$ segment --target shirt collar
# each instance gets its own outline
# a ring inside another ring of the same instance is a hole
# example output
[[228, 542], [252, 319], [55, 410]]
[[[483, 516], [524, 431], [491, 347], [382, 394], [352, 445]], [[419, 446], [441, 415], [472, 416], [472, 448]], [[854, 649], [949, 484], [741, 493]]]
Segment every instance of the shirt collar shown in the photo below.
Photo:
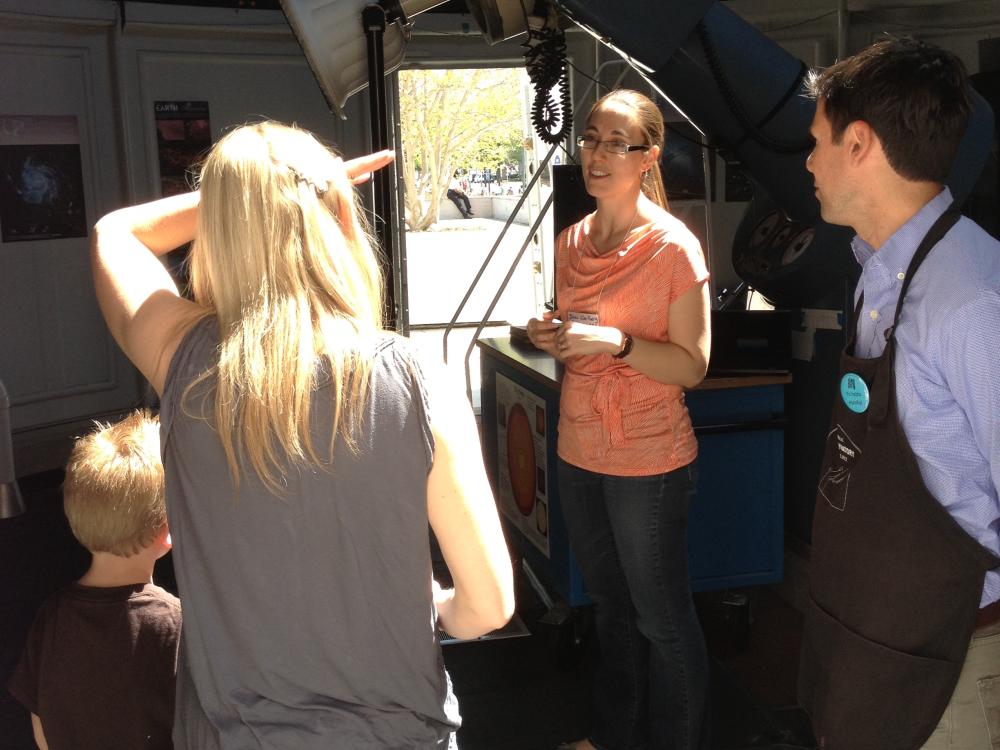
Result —
[[855, 236], [852, 242], [852, 249], [859, 264], [864, 267], [875, 257], [879, 259], [875, 263], [882, 266], [890, 273], [905, 272], [919, 244], [934, 223], [952, 204], [953, 198], [949, 188], [946, 186], [905, 223], [877, 250], [859, 236]]

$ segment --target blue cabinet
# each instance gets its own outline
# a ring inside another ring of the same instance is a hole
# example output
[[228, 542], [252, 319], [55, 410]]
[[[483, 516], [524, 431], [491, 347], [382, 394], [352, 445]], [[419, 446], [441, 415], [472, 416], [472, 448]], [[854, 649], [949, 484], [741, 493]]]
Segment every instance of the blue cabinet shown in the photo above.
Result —
[[[695, 591], [780, 582], [783, 572], [783, 507], [784, 385], [788, 375], [708, 378], [702, 386], [688, 393], [686, 399], [699, 442], [699, 488], [692, 502], [688, 535], [692, 585]], [[497, 410], [498, 397], [516, 391], [533, 404], [532, 429], [544, 437], [537, 461], [537, 502], [545, 511], [545, 524], [532, 522], [530, 529], [516, 512], [503, 516], [509, 542], [547, 587], [573, 606], [589, 603], [582, 578], [568, 545], [555, 475], [561, 365], [545, 353], [513, 347], [507, 339], [485, 339], [478, 342], [481, 355], [483, 443], [487, 469], [495, 492], [511, 484], [499, 457], [507, 451], [497, 438], [507, 434], [506, 416]]]
[[698, 491], [692, 502], [688, 532], [690, 573], [695, 591], [779, 582], [783, 574], [783, 525], [784, 385], [738, 385], [690, 391], [685, 397], [699, 443], [699, 472]]

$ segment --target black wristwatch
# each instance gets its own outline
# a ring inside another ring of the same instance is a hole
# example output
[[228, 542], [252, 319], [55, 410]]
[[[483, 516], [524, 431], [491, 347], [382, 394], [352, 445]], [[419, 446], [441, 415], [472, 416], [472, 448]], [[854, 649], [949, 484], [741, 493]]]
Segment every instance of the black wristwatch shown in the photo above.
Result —
[[613, 355], [614, 358], [621, 359], [627, 356], [632, 350], [634, 341], [631, 334], [623, 332], [623, 343], [621, 351]]

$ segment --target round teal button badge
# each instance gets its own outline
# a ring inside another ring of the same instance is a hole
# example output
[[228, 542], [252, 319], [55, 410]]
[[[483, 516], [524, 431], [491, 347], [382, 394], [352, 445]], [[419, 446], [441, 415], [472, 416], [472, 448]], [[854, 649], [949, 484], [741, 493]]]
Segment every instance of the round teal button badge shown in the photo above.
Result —
[[870, 402], [870, 396], [868, 387], [863, 378], [855, 373], [849, 372], [843, 375], [840, 384], [840, 390], [842, 398], [846, 406], [852, 411], [859, 414], [866, 411]]

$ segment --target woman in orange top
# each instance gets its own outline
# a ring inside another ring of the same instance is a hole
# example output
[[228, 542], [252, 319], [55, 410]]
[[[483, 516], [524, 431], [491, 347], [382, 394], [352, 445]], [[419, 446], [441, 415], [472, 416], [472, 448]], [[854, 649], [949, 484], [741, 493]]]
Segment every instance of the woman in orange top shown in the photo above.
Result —
[[528, 333], [535, 345], [564, 362], [558, 442], [560, 497], [572, 547], [594, 603], [602, 660], [596, 680], [590, 737], [567, 746], [579, 749], [708, 748], [708, 665], [704, 642], [691, 597], [685, 539], [689, 500], [694, 488], [697, 445], [684, 401], [684, 389], [696, 386], [705, 376], [710, 345], [708, 275], [700, 245], [685, 225], [669, 213], [657, 162], [664, 139], [663, 117], [654, 102], [634, 91], [615, 90], [594, 104], [578, 142], [586, 187], [597, 202], [597, 210], [558, 236], [556, 254], [558, 311], [529, 322]]

